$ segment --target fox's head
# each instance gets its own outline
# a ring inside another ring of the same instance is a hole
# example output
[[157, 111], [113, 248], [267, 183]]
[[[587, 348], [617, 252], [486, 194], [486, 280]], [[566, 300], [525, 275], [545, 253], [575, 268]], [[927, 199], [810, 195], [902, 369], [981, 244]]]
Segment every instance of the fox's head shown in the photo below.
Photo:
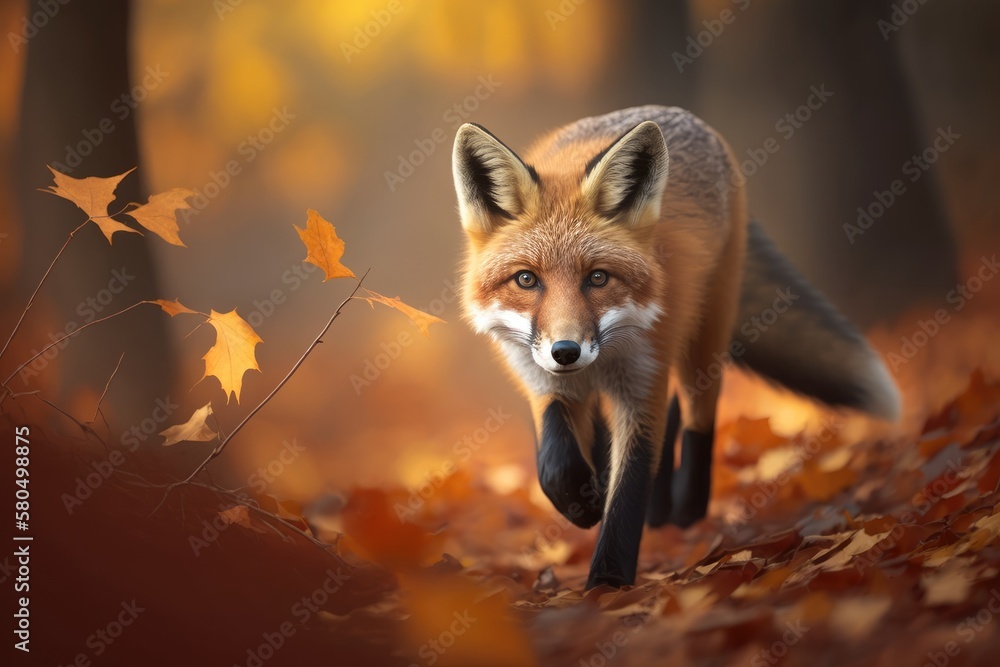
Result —
[[643, 122], [613, 142], [587, 146], [539, 161], [537, 171], [481, 126], [466, 123], [458, 130], [453, 151], [453, 171], [461, 221], [469, 242], [463, 298], [467, 317], [478, 332], [489, 334], [508, 351], [529, 350], [534, 363], [552, 374], [576, 373], [594, 362], [603, 348], [628, 351], [640, 333], [653, 326], [660, 314], [657, 298], [662, 287], [661, 269], [654, 260], [653, 228], [660, 218], [660, 208], [668, 171], [668, 152], [660, 129], [655, 122]]

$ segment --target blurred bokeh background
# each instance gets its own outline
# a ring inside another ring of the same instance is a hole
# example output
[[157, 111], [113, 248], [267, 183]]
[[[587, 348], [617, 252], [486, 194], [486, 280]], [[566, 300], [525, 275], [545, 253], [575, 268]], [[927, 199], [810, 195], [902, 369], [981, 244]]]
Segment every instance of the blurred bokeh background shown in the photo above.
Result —
[[[882, 352], [906, 359], [892, 368], [907, 394], [908, 425], [960, 388], [975, 365], [997, 371], [996, 283], [983, 282], [961, 310], [949, 298], [998, 248], [1000, 136], [997, 125], [1000, 5], [989, 0], [941, 2], [846, 0], [480, 0], [285, 0], [111, 0], [101, 3], [4, 2], [0, 54], [0, 286], [4, 290], [0, 329], [7, 335], [44, 268], [80, 217], [67, 202], [36, 192], [52, 182], [45, 165], [57, 165], [75, 176], [108, 176], [139, 166], [123, 188], [123, 203], [179, 186], [199, 192], [180, 229], [187, 249], [132, 235], [111, 246], [92, 228], [73, 239], [3, 365], [26, 358], [73, 322], [115, 311], [143, 298], [176, 298], [197, 309], [238, 310], [261, 334], [260, 373], [247, 374], [241, 404], [225, 405], [214, 379], [197, 384], [211, 333], [153, 312], [131, 314], [71, 341], [51, 362], [16, 380], [17, 391], [39, 390], [74, 414], [89, 415], [122, 350], [126, 355], [106, 399], [112, 433], [139, 428], [148, 447], [160, 441], [144, 429], [160, 400], [181, 406], [155, 430], [183, 421], [196, 408], [213, 399], [223, 428], [232, 428], [281, 378], [352, 286], [340, 281], [325, 284], [303, 264], [304, 250], [293, 229], [312, 207], [335, 224], [348, 249], [343, 261], [359, 274], [370, 267], [369, 286], [446, 319], [427, 339], [397, 313], [352, 303], [310, 360], [219, 461], [231, 483], [244, 484], [292, 441], [305, 449], [268, 484], [274, 494], [303, 500], [353, 485], [419, 485], [451, 464], [503, 489], [533, 484], [533, 449], [528, 410], [487, 349], [461, 322], [454, 286], [463, 246], [451, 186], [450, 151], [454, 130], [467, 119], [485, 125], [517, 151], [552, 126], [623, 107], [652, 103], [689, 107], [719, 130], [743, 162], [752, 211], [798, 267], [869, 332]], [[819, 409], [736, 376], [728, 380], [722, 420], [737, 414], [771, 417], [779, 429], [807, 428]], [[952, 322], [909, 356], [906, 346], [929, 313], [944, 308]], [[82, 306], [107, 288], [115, 269], [135, 278], [108, 303]], [[479, 438], [495, 409], [511, 416], [496, 431]], [[207, 444], [178, 446], [191, 461], [204, 456]]]

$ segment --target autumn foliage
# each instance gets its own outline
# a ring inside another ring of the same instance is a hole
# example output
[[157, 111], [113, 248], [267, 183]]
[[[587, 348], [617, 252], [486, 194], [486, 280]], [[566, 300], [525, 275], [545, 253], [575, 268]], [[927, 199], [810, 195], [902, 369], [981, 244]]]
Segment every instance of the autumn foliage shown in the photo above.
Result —
[[[204, 469], [242, 429], [300, 366], [340, 313], [340, 307], [278, 386], [226, 434], [216, 420], [216, 408], [239, 408], [245, 382], [257, 381], [259, 334], [235, 309], [224, 313], [199, 304], [197, 294], [138, 302], [95, 321], [94, 325], [138, 307], [151, 307], [214, 332], [200, 380], [219, 385], [219, 397], [163, 428], [151, 455], [111, 466], [107, 440], [88, 422], [71, 436], [40, 436], [38, 462], [47, 471], [50, 572], [61, 566], [58, 554], [74, 554], [75, 563], [102, 585], [88, 595], [64, 599], [61, 589], [44, 594], [72, 649], [86, 637], [87, 604], [113, 606], [132, 594], [160, 616], [138, 625], [114, 657], [136, 664], [176, 664], [196, 651], [209, 664], [482, 665], [816, 665], [992, 664], [1000, 632], [1000, 382], [980, 369], [968, 376], [965, 388], [919, 419], [917, 428], [892, 431], [813, 406], [801, 410], [811, 428], [780, 428], [769, 418], [736, 415], [719, 425], [711, 517], [690, 529], [646, 530], [636, 587], [583, 590], [596, 532], [578, 529], [556, 513], [522, 468], [482, 472], [457, 464], [417, 487], [343, 488], [302, 505], [250, 488], [227, 490], [216, 485]], [[56, 172], [49, 192], [75, 203], [86, 216], [53, 260], [92, 222], [110, 242], [144, 231], [182, 248], [177, 218], [191, 192], [179, 188], [110, 213], [116, 186], [129, 175], [77, 179]], [[352, 299], [388, 306], [408, 316], [425, 335], [440, 319], [366, 288], [356, 272], [344, 265], [345, 245], [332, 224], [310, 209], [304, 227], [294, 226], [310, 261], [330, 279], [355, 281]], [[164, 467], [185, 441], [212, 451], [182, 482]], [[60, 496], [101, 470], [93, 497], [67, 514]], [[4, 421], [22, 409], [21, 396], [4, 384]]]
[[[150, 197], [146, 204], [131, 204], [112, 214], [108, 208], [116, 198], [116, 188], [134, 169], [112, 177], [74, 178], [49, 167], [55, 183], [44, 191], [74, 202], [88, 217], [71, 234], [53, 261], [54, 265], [74, 235], [91, 222], [97, 226], [111, 245], [117, 232], [141, 234], [139, 230], [115, 219], [126, 214], [148, 231], [174, 246], [186, 247], [179, 237], [178, 212], [191, 208], [187, 200], [196, 194], [191, 190], [176, 188]], [[260, 371], [254, 348], [265, 341], [235, 310], [223, 313], [212, 310], [206, 313], [189, 308], [177, 300], [158, 299], [145, 302], [159, 307], [171, 317], [182, 315], [198, 316], [216, 332], [215, 342], [204, 355], [205, 368], [203, 378], [216, 378], [228, 401], [232, 398], [239, 402], [245, 374], [250, 371]], [[339, 278], [356, 278], [353, 271], [341, 263], [346, 244], [337, 235], [334, 226], [313, 210], [309, 209], [305, 229], [295, 227], [307, 251], [305, 260], [322, 269], [325, 275], [324, 281]], [[210, 404], [198, 409], [186, 423], [170, 427], [164, 432], [166, 446], [187, 440], [206, 441], [219, 436], [205, 421], [212, 413]], [[368, 304], [381, 303], [405, 314], [428, 336], [429, 325], [443, 321], [407, 305], [398, 298], [390, 298], [364, 288]], [[48, 347], [20, 366], [18, 370], [48, 349]], [[123, 313], [140, 304], [134, 304], [116, 314]], [[32, 307], [30, 300], [24, 314]], [[7, 393], [13, 393], [4, 382]], [[46, 280], [47, 271], [38, 287]], [[18, 332], [16, 327], [10, 338]], [[114, 314], [100, 319], [110, 319]]]

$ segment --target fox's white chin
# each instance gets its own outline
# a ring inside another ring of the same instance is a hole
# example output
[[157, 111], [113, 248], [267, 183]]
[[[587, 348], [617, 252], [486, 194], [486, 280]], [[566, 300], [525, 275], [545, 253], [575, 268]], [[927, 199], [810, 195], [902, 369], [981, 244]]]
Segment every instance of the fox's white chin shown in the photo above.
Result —
[[553, 375], [563, 376], [568, 375], [573, 375], [578, 373], [585, 369], [584, 367], [569, 369], [564, 368], [558, 369], [549, 369], [543, 367], [543, 369]]

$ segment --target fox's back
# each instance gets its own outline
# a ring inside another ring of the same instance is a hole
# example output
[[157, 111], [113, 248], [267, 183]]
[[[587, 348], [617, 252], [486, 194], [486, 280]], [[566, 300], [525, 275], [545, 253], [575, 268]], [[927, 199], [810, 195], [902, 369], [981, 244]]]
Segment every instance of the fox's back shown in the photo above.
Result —
[[668, 215], [680, 206], [686, 210], [692, 203], [711, 219], [723, 221], [727, 216], [733, 169], [727, 146], [712, 128], [689, 111], [676, 107], [646, 105], [616, 111], [599, 116], [584, 118], [557, 129], [537, 141], [526, 154], [526, 161], [534, 166], [541, 175], [560, 175], [581, 176], [589, 162], [617, 139], [643, 121], [650, 120], [658, 124], [663, 134], [669, 154], [669, 176], [664, 201], [664, 212]]

